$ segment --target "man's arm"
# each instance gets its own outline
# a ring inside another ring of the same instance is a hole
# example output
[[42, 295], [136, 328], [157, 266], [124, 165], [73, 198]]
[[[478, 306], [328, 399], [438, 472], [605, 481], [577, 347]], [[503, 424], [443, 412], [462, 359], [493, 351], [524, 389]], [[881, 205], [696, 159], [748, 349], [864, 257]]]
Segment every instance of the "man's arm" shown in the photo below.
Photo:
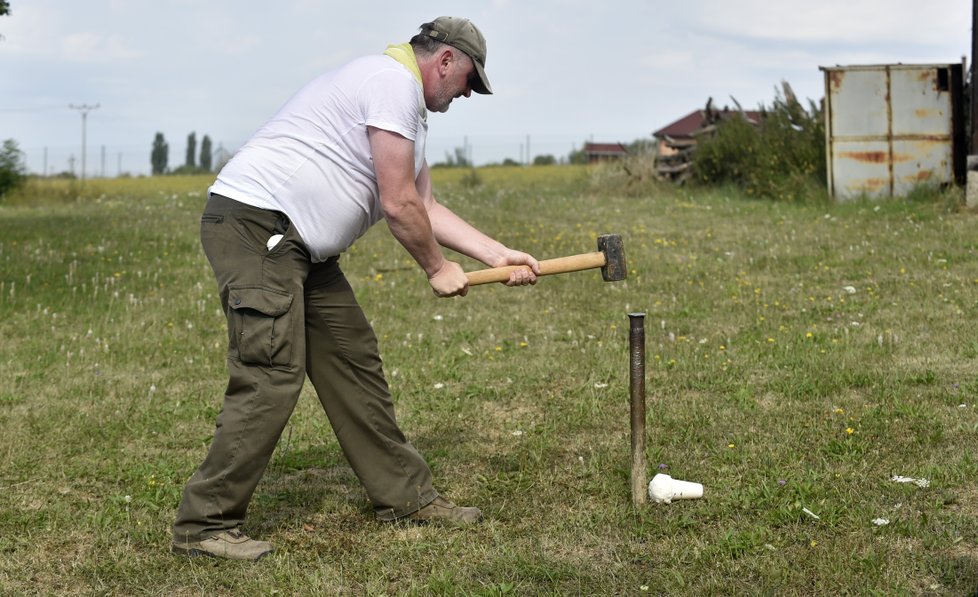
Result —
[[531, 271], [515, 270], [507, 284], [511, 286], [535, 283], [539, 268], [537, 260], [527, 253], [513, 250], [485, 234], [464, 220], [445, 206], [437, 202], [433, 194], [430, 172], [426, 163], [417, 180], [417, 189], [427, 210], [431, 228], [436, 241], [443, 246], [478, 260], [491, 267], [498, 267], [510, 265], [528, 265]]
[[390, 231], [426, 272], [431, 287], [438, 296], [466, 295], [468, 288], [467, 281], [460, 264], [445, 259], [433, 232], [425, 200], [419, 193], [414, 174], [414, 142], [393, 132], [368, 126], [368, 135], [377, 179], [381, 205]]

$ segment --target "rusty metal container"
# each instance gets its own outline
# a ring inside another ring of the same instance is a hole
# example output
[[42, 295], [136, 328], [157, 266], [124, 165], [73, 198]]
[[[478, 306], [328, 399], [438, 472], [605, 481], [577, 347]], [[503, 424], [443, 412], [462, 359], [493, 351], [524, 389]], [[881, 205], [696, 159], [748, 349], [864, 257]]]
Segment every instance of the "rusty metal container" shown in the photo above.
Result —
[[917, 185], [937, 185], [964, 184], [967, 148], [964, 125], [964, 106], [961, 64], [897, 65], [819, 67], [824, 72], [828, 187], [831, 195], [839, 200], [904, 196]]

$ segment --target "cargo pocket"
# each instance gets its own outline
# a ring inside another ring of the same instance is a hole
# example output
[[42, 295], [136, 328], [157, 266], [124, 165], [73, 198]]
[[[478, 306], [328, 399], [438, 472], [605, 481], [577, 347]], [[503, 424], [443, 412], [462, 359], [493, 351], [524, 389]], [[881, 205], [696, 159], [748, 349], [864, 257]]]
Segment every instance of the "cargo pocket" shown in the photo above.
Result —
[[291, 294], [264, 287], [229, 287], [229, 299], [231, 339], [231, 356], [239, 359], [242, 363], [269, 366], [285, 366], [290, 364], [293, 350], [293, 319], [290, 309], [293, 298]]

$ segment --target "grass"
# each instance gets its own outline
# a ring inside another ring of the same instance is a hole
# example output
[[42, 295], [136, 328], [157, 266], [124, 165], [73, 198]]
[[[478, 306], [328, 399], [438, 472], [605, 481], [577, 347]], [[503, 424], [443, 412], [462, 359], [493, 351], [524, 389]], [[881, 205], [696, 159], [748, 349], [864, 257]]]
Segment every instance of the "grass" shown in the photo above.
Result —
[[[954, 207], [956, 196], [827, 206], [753, 202], [732, 191], [659, 188], [619, 195], [600, 186], [601, 172], [557, 167], [437, 172], [441, 200], [500, 240], [544, 258], [594, 250], [596, 235], [614, 231], [624, 236], [630, 279], [606, 285], [595, 271], [549, 277], [530, 289], [478, 286], [464, 299], [436, 300], [418, 270], [381, 225], [370, 231], [341, 261], [379, 335], [402, 426], [435, 471], [437, 487], [458, 502], [480, 506], [488, 520], [470, 529], [378, 523], [310, 388], [306, 388], [251, 507], [246, 532], [275, 543], [278, 552], [258, 564], [180, 559], [169, 554], [169, 530], [184, 483], [205, 454], [224, 387], [224, 324], [211, 275], [197, 243], [197, 224], [208, 178], [96, 181], [65, 189], [33, 187], [49, 201], [9, 201], [0, 216], [0, 594], [223, 595], [257, 594], [486, 595], [519, 594], [967, 594], [978, 588], [978, 375], [978, 253], [973, 214]], [[706, 485], [704, 499], [633, 509], [629, 490], [628, 312], [646, 311], [649, 475], [661, 471]], [[928, 487], [891, 481], [895, 474], [928, 479]]]

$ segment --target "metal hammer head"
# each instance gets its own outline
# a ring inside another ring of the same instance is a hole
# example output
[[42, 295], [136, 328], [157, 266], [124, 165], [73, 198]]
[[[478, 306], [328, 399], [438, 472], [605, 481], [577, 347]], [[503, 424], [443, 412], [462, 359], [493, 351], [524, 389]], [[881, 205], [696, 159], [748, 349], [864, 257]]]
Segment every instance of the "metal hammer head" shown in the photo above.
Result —
[[605, 258], [605, 265], [601, 267], [601, 273], [604, 281], [620, 281], [626, 279], [627, 273], [623, 243], [620, 235], [614, 234], [600, 235], [597, 240], [598, 244], [598, 250], [604, 254]]

